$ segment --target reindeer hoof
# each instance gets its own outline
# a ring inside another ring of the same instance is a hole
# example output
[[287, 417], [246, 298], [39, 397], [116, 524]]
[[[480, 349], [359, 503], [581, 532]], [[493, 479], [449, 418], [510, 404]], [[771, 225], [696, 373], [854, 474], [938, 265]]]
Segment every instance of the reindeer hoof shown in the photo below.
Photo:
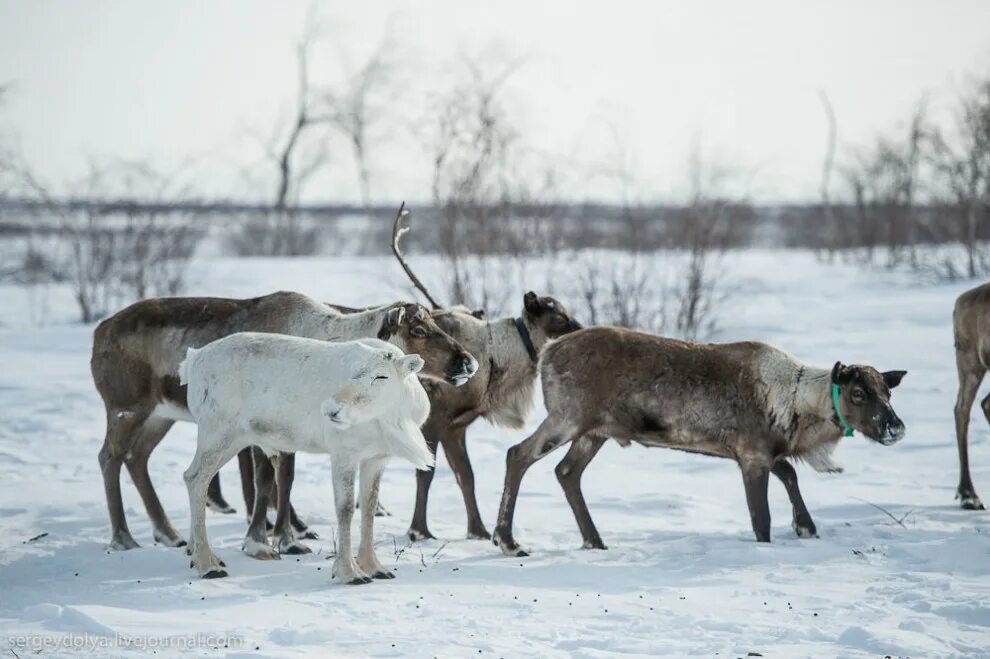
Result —
[[961, 508], [965, 510], [986, 510], [984, 505], [976, 494], [965, 496], [961, 496]]
[[469, 530], [467, 534], [467, 539], [488, 540], [492, 539], [491, 535], [484, 527], [474, 530]]
[[110, 546], [112, 550], [119, 551], [124, 551], [140, 547], [140, 545], [131, 537], [129, 533], [119, 533], [113, 537]]
[[153, 535], [155, 542], [164, 546], [176, 548], [188, 546], [186, 540], [177, 535], [170, 536], [163, 532], [155, 531]]
[[271, 547], [264, 543], [259, 542], [255, 540], [245, 540], [242, 549], [247, 555], [258, 560], [279, 560], [280, 556], [278, 552]]
[[297, 542], [293, 542], [284, 546], [279, 546], [279, 553], [290, 555], [300, 555], [312, 553], [312, 550], [308, 547]]
[[370, 583], [373, 581], [372, 578], [365, 576], [359, 576], [361, 577], [356, 577], [347, 582], [346, 581], [346, 585], [361, 585]]
[[388, 517], [392, 516], [390, 512], [382, 506], [378, 504], [375, 511], [375, 517]]
[[607, 550], [608, 548], [599, 537], [591, 540], [583, 542], [582, 549], [595, 550]]
[[215, 512], [222, 514], [232, 514], [236, 513], [236, 509], [231, 506], [225, 501], [214, 501], [208, 499], [206, 503], [206, 507]]
[[803, 539], [814, 538], [818, 538], [817, 530], [813, 523], [800, 524], [796, 522], [793, 522], [792, 527], [798, 537]]
[[379, 571], [372, 574], [373, 579], [394, 579], [395, 577], [394, 573], [387, 571]]
[[300, 533], [299, 538], [309, 540], [315, 540], [319, 539], [319, 535], [314, 531], [310, 529], [306, 529], [304, 532]]
[[407, 532], [407, 536], [411, 542], [436, 539], [434, 535], [427, 530], [421, 530], [410, 528]]
[[228, 576], [227, 570], [219, 569], [211, 569], [202, 575], [202, 579], [207, 579], [224, 578]]
[[496, 527], [492, 540], [493, 544], [501, 549], [502, 553], [506, 556], [513, 557], [522, 557], [529, 556], [529, 553], [522, 549], [515, 541], [510, 534], [501, 528]]

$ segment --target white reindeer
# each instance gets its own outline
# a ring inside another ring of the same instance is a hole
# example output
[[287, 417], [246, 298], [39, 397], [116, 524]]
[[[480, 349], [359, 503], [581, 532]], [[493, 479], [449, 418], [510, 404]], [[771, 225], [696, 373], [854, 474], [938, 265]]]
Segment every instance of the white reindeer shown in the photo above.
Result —
[[[330, 453], [338, 532], [337, 552], [333, 576], [343, 583], [360, 584], [395, 576], [380, 564], [373, 550], [373, 524], [381, 476], [389, 456], [402, 456], [419, 469], [432, 468], [434, 459], [419, 428], [429, 415], [429, 400], [416, 375], [425, 363], [418, 355], [407, 355], [391, 344], [374, 339], [334, 343], [275, 334], [240, 332], [213, 342], [200, 349], [190, 349], [178, 370], [182, 383], [187, 385], [189, 409], [198, 424], [197, 451], [184, 475], [189, 494], [192, 519], [190, 541], [193, 565], [204, 579], [227, 576], [222, 564], [209, 547], [205, 526], [206, 492], [210, 480], [222, 465], [244, 448], [255, 444], [270, 455], [276, 452]], [[350, 530], [354, 506], [355, 476], [360, 469], [361, 540], [356, 562], [352, 553]]]

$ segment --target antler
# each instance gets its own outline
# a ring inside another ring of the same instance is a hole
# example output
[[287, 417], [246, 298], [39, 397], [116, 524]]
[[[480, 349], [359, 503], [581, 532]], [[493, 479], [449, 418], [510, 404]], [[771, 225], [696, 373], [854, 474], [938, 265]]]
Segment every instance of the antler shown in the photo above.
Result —
[[427, 299], [431, 304], [434, 310], [442, 308], [431, 295], [426, 288], [416, 276], [406, 262], [404, 257], [399, 247], [399, 242], [402, 236], [411, 230], [409, 226], [404, 227], [400, 226], [403, 218], [409, 215], [409, 211], [405, 209], [405, 202], [403, 201], [396, 215], [393, 226], [391, 247], [394, 254], [407, 275], [415, 286]]

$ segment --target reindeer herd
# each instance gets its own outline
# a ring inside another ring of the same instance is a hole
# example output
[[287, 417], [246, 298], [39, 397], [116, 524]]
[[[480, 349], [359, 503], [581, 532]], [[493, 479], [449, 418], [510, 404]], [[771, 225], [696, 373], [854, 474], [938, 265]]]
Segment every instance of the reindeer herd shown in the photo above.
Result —
[[[111, 548], [121, 550], [139, 547], [128, 527], [120, 492], [120, 468], [125, 465], [151, 519], [154, 541], [175, 548], [188, 543], [169, 521], [148, 474], [148, 458], [177, 420], [197, 423], [197, 452], [185, 474], [192, 521], [187, 551], [202, 578], [228, 574], [206, 539], [205, 508], [233, 513], [219, 486], [218, 469], [237, 455], [249, 521], [242, 550], [257, 560], [310, 552], [302, 540], [316, 538], [290, 505], [296, 451], [330, 454], [338, 530], [334, 578], [355, 585], [394, 576], [375, 557], [373, 537], [380, 479], [390, 456], [405, 458], [416, 468], [416, 497], [407, 537], [412, 541], [433, 538], [426, 519], [436, 449], [441, 446], [465, 501], [468, 538], [491, 539], [508, 556], [526, 555], [511, 531], [516, 500], [526, 469], [553, 450], [570, 445], [555, 471], [587, 548], [606, 549], [580, 489], [583, 471], [610, 437], [625, 447], [633, 442], [732, 459], [739, 465], [756, 541], [770, 542], [769, 475], [781, 480], [792, 503], [794, 532], [801, 538], [817, 537], [816, 527], [802, 497], [792, 460], [803, 460], [818, 471], [839, 471], [830, 454], [842, 437], [858, 432], [885, 446], [898, 442], [906, 432], [889, 399], [906, 373], [838, 362], [830, 369], [815, 368], [763, 343], [697, 344], [614, 327], [582, 327], [556, 298], [525, 293], [520, 316], [491, 320], [462, 306], [440, 308], [408, 266], [399, 247], [406, 211], [400, 208], [393, 225], [392, 250], [406, 272], [435, 308], [404, 302], [358, 309], [320, 302], [298, 293], [280, 292], [252, 299], [164, 298], [139, 301], [97, 325], [90, 368], [106, 408], [107, 432], [99, 456], [111, 526]], [[960, 386], [955, 415], [961, 469], [958, 494], [964, 508], [983, 509], [968, 472], [967, 434], [970, 409], [990, 361], [990, 283], [961, 295], [953, 319]], [[503, 494], [493, 535], [479, 513], [465, 431], [479, 417], [505, 428], [521, 429], [530, 412], [539, 374], [548, 416], [531, 436], [508, 450]], [[350, 531], [356, 497], [360, 504], [361, 536], [356, 559], [352, 553]], [[990, 395], [980, 404], [990, 422]], [[277, 511], [273, 527], [266, 516], [272, 503]]]

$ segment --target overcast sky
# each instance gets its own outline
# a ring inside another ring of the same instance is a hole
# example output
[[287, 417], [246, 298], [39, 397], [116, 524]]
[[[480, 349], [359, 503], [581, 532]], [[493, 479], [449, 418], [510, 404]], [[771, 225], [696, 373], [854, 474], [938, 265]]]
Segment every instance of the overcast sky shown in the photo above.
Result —
[[[567, 194], [573, 199], [615, 199], [617, 187], [591, 173], [616, 161], [612, 127], [620, 137], [636, 179], [636, 194], [646, 200], [669, 198], [685, 191], [687, 157], [695, 141], [706, 158], [737, 170], [754, 199], [767, 201], [815, 198], [826, 139], [826, 122], [817, 91], [825, 90], [837, 113], [842, 151], [865, 141], [877, 131], [896, 131], [923, 93], [936, 113], [943, 112], [970, 75], [990, 71], [990, 1], [723, 2], [427, 1], [321, 3], [318, 7], [322, 44], [312, 63], [316, 79], [332, 80], [343, 61], [358, 62], [381, 39], [390, 16], [404, 62], [405, 90], [395, 104], [406, 122], [376, 148], [371, 159], [377, 198], [426, 200], [429, 176], [424, 151], [410, 135], [423, 114], [423, 96], [446, 85], [448, 68], [459, 53], [493, 52], [526, 60], [505, 91], [528, 145], [566, 172]], [[294, 45], [303, 30], [310, 2], [184, 2], [0, 0], [0, 81], [15, 84], [0, 112], [0, 133], [16, 135], [25, 156], [42, 177], [57, 185], [81, 177], [90, 159], [143, 158], [164, 169], [192, 161], [186, 173], [201, 194], [225, 197], [272, 196], [274, 175], [261, 167], [261, 145], [291, 110], [295, 92]], [[343, 144], [335, 143], [325, 172], [314, 179], [303, 195], [306, 200], [357, 200], [354, 167]]]

